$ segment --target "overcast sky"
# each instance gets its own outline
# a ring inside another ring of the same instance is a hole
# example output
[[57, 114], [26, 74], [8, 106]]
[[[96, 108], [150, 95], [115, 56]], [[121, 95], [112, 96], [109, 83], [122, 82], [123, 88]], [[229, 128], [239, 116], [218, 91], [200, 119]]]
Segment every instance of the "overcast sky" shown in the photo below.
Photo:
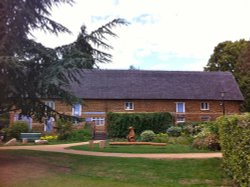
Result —
[[249, 40], [250, 36], [250, 0], [75, 0], [74, 6], [66, 5], [62, 5], [58, 7], [54, 7], [52, 11], [52, 18], [65, 26], [71, 30], [73, 34], [62, 34], [55, 36], [38, 32], [34, 32], [37, 41], [49, 47], [54, 47], [73, 42], [76, 38], [80, 30], [81, 25], [85, 24], [89, 32], [110, 21], [116, 18], [123, 18], [130, 22], [130, 26], [124, 26], [114, 29], [120, 38], [110, 39], [109, 41], [115, 49], [109, 52], [113, 55], [113, 62], [109, 64], [100, 65], [101, 68], [108, 69], [128, 69], [130, 65], [143, 70], [195, 70], [202, 71], [212, 53], [215, 46], [219, 43], [228, 40], [234, 41], [241, 39]]

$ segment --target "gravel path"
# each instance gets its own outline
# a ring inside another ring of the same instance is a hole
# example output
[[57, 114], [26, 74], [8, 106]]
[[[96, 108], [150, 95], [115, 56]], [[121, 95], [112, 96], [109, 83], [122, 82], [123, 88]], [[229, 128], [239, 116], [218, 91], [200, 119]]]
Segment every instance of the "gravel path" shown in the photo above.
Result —
[[154, 154], [142, 154], [122, 153], [109, 153], [99, 152], [83, 151], [68, 149], [68, 147], [80, 145], [85, 145], [89, 143], [87, 142], [82, 142], [80, 143], [64, 144], [52, 145], [22, 146], [4, 146], [0, 147], [0, 150], [16, 150], [20, 149], [25, 150], [36, 150], [41, 151], [58, 152], [74, 154], [83, 155], [95, 156], [114, 157], [138, 158], [142, 158], [161, 159], [176, 159], [191, 158], [195, 159], [212, 158], [221, 158], [223, 154], [219, 153], [188, 153], [168, 154], [164, 154], [160, 153]]

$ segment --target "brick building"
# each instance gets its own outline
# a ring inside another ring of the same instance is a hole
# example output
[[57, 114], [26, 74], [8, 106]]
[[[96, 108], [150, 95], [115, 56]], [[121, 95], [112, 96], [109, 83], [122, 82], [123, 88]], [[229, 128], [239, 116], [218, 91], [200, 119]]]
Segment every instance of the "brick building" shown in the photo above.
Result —
[[84, 70], [83, 74], [79, 79], [81, 84], [75, 83], [71, 84], [70, 90], [77, 96], [83, 99], [83, 103], [72, 106], [68, 106], [58, 100], [47, 100], [47, 104], [51, 106], [60, 112], [71, 115], [85, 117], [87, 121], [94, 121], [99, 126], [105, 126], [105, 119], [107, 112], [137, 113], [146, 112], [169, 112], [173, 114], [176, 123], [188, 121], [205, 121], [214, 120], [219, 116], [226, 114], [235, 114], [240, 113], [240, 105], [243, 100], [243, 97], [235, 80], [232, 74], [228, 72], [202, 72], [168, 71], [152, 71], [130, 70]]

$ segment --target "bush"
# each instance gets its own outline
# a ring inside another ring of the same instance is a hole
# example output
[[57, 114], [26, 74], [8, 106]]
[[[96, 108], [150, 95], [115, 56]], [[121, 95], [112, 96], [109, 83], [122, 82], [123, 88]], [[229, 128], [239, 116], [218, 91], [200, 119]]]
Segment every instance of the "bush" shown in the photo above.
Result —
[[199, 149], [208, 149], [214, 151], [220, 150], [221, 149], [220, 146], [219, 139], [217, 135], [213, 134], [209, 134], [205, 136], [202, 136], [195, 138], [193, 142], [192, 147]]
[[64, 119], [58, 119], [56, 122], [56, 126], [58, 134], [58, 140], [67, 140], [72, 132], [73, 130], [73, 125], [71, 121]]
[[20, 139], [20, 133], [25, 133], [29, 132], [29, 128], [27, 122], [21, 121], [15, 121], [12, 126], [8, 129], [7, 134], [8, 139], [13, 138]]
[[151, 130], [155, 132], [156, 133], [166, 132], [166, 129], [171, 126], [172, 122], [172, 117], [170, 113], [135, 113], [131, 114], [125, 113], [108, 113], [107, 116], [107, 120], [108, 126], [107, 128], [108, 136], [112, 138], [125, 138], [128, 134], [128, 127], [133, 126], [137, 135], [141, 134], [144, 130]]
[[171, 126], [171, 127], [167, 129], [167, 134], [170, 136], [177, 137], [181, 135], [182, 129], [181, 127], [173, 126]]
[[244, 115], [240, 115], [228, 116], [219, 118], [216, 122], [218, 123], [219, 127], [220, 140], [223, 156], [223, 166], [227, 174], [234, 179], [238, 186], [245, 187], [249, 187], [250, 185], [250, 127], [250, 113]]
[[80, 130], [75, 130], [72, 132], [70, 134], [68, 138], [68, 140], [75, 141], [86, 141], [91, 139], [91, 134], [88, 130], [82, 129], [78, 129]]
[[49, 140], [47, 141], [52, 140], [57, 140], [58, 138], [58, 136], [54, 135], [55, 136], [51, 135], [45, 135], [47, 136], [43, 136], [39, 139], [44, 140]]
[[177, 144], [184, 145], [190, 145], [193, 139], [191, 138], [193, 137], [182, 136], [178, 136], [180, 137], [169, 137], [168, 142], [169, 144], [173, 144], [173, 145]]
[[155, 139], [154, 137], [153, 142], [162, 143], [168, 143], [168, 138], [169, 138], [167, 134], [165, 133], [158, 133], [160, 134], [156, 134]]
[[10, 120], [9, 113], [3, 113], [5, 114], [1, 114], [0, 117], [0, 129], [5, 128], [7, 128], [9, 124], [9, 118]]
[[153, 140], [156, 136], [154, 132], [151, 130], [146, 130], [142, 132], [140, 136], [142, 141], [149, 142]]

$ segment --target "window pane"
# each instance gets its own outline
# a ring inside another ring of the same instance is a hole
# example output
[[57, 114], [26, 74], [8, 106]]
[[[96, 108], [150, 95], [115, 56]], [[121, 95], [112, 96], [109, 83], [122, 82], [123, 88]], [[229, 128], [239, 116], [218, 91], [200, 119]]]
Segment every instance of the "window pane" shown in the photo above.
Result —
[[134, 103], [132, 102], [125, 102], [125, 106], [124, 104], [125, 108], [125, 110], [133, 110], [134, 108]]
[[45, 101], [45, 105], [46, 105], [55, 110], [55, 102], [53, 101]]
[[184, 105], [184, 103], [177, 103], [177, 109], [176, 107], [177, 111], [178, 112], [182, 113], [185, 112]]
[[75, 104], [73, 105], [72, 114], [74, 116], [81, 116], [81, 104]]
[[201, 104], [201, 109], [204, 110], [209, 110], [209, 104], [205, 102], [204, 102], [202, 103]]

